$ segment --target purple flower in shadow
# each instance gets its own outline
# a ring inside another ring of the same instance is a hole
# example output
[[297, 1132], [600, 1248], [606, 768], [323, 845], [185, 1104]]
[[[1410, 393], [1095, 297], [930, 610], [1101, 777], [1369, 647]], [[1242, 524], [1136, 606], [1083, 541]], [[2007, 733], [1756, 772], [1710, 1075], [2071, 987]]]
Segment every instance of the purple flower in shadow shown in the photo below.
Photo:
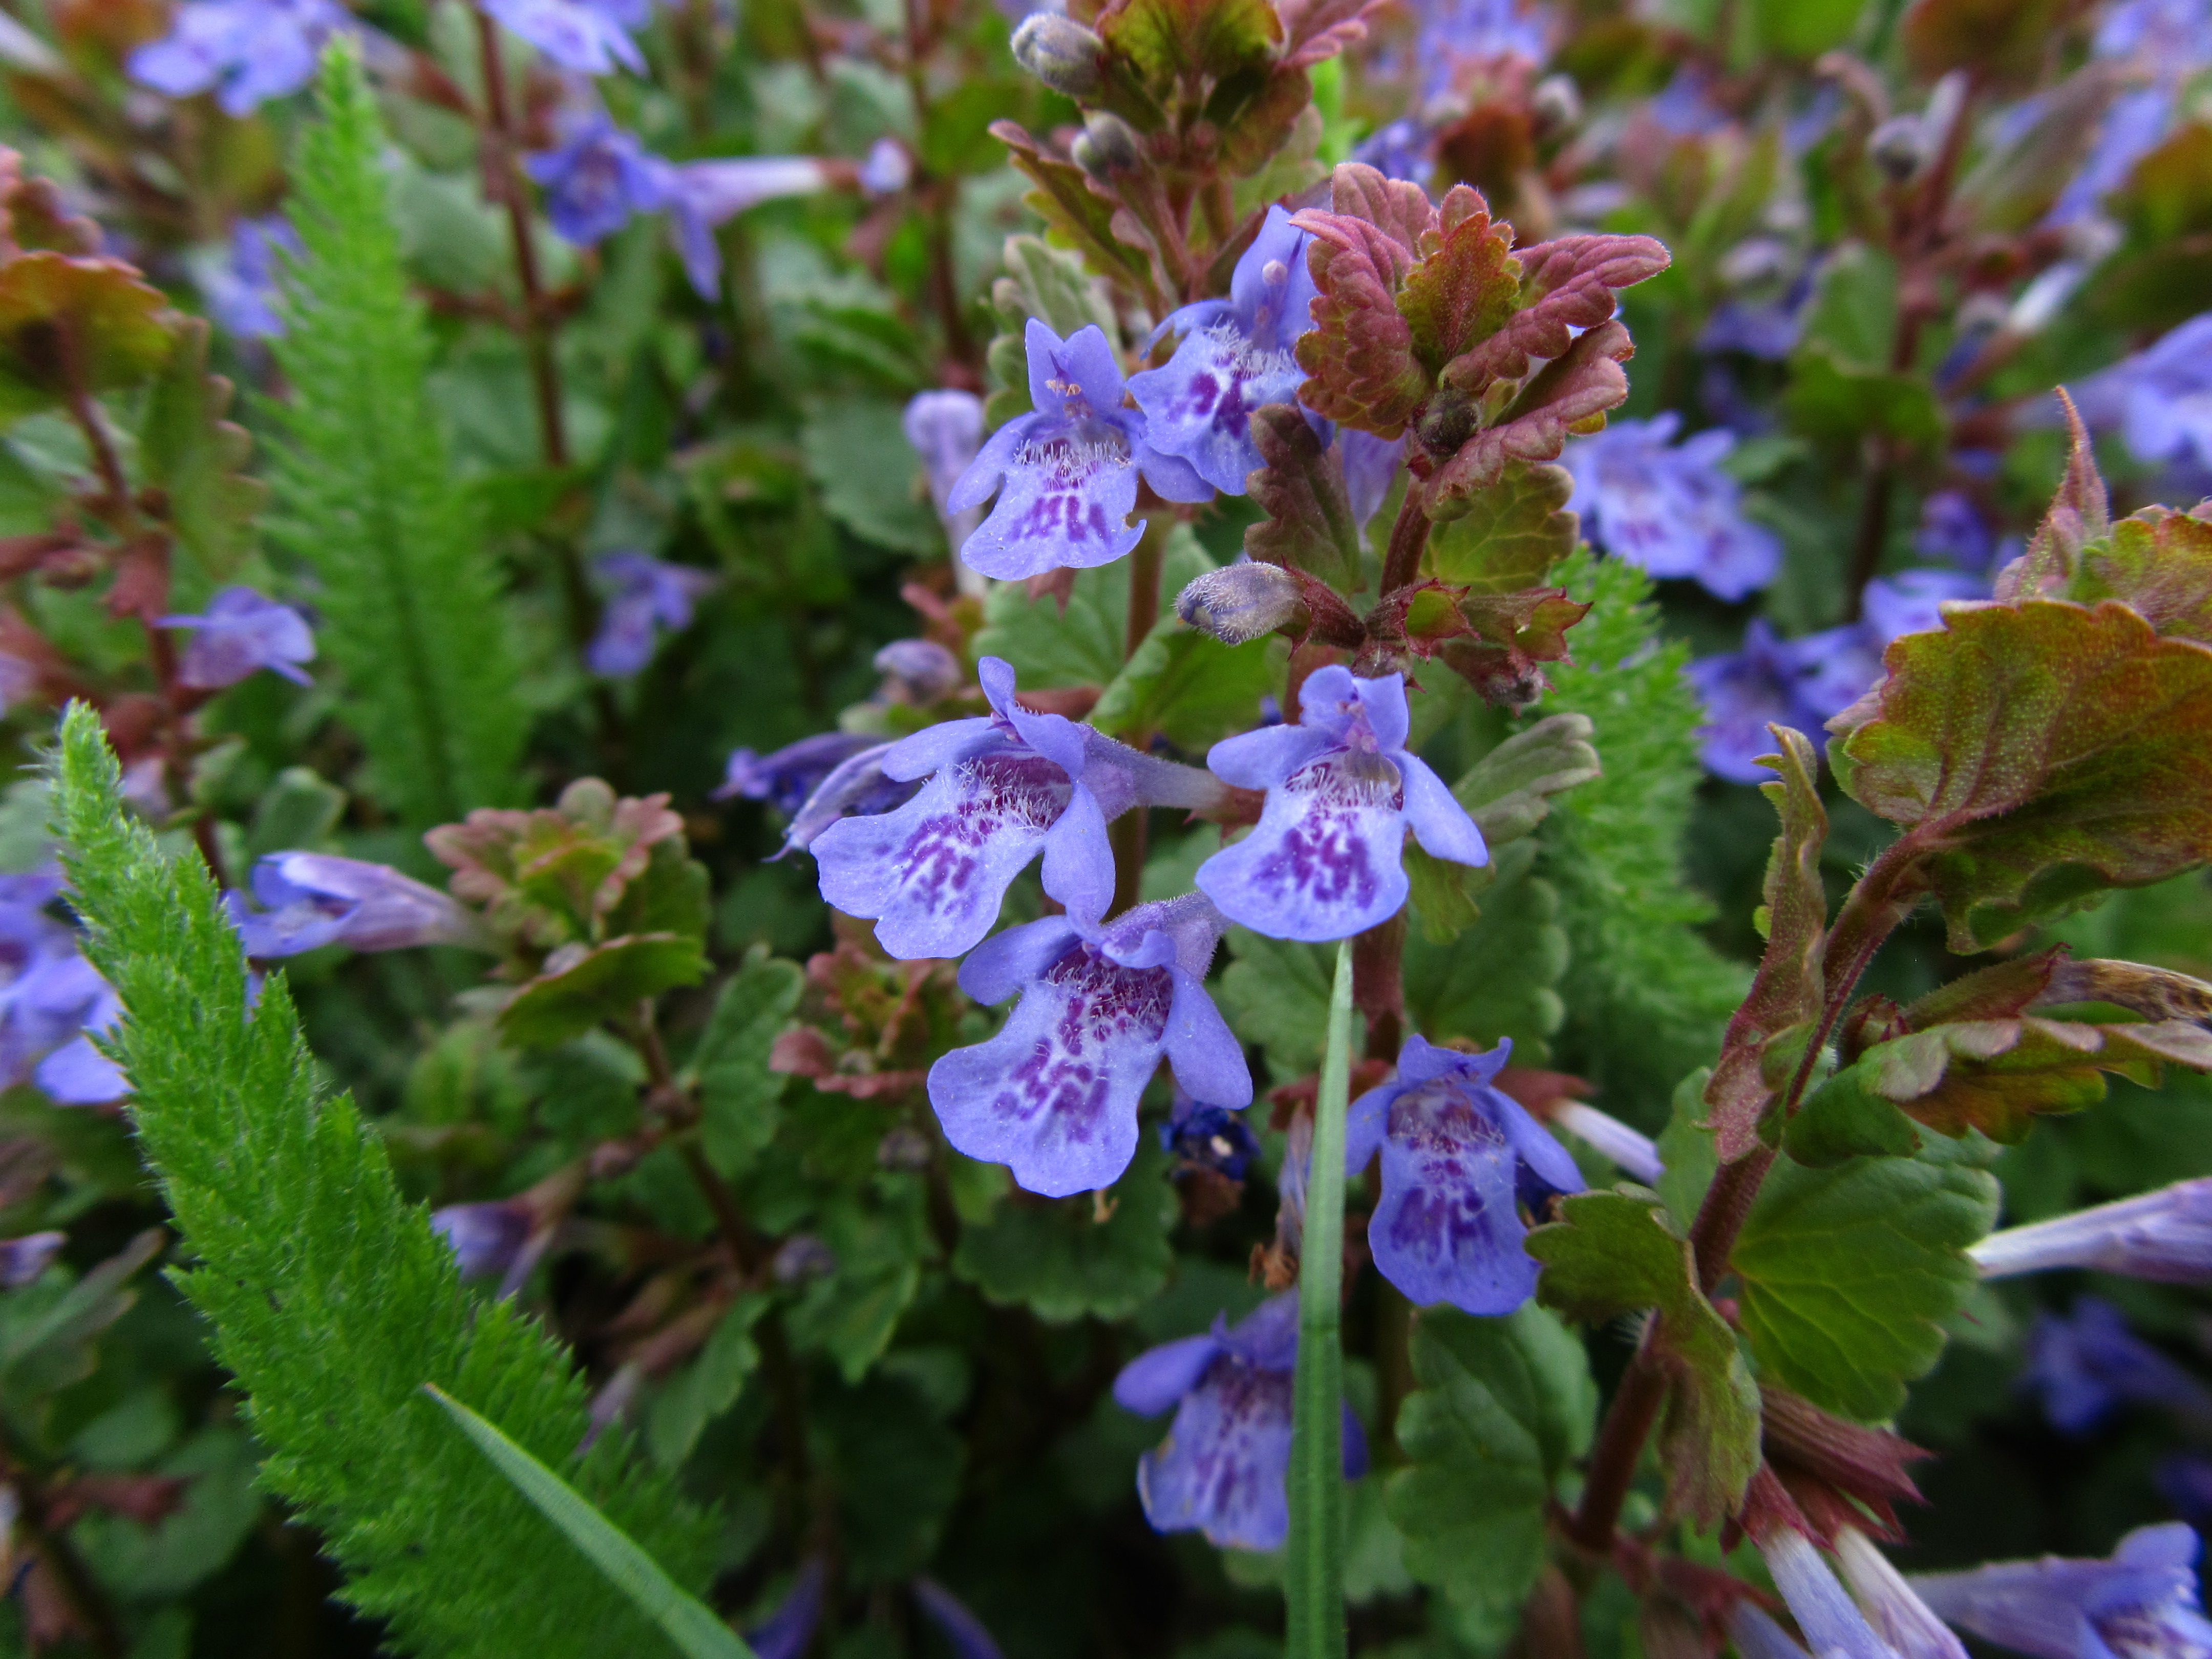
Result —
[[463, 1279], [504, 1279], [515, 1266], [537, 1226], [537, 1218], [530, 1205], [517, 1199], [447, 1206], [432, 1212], [431, 1227], [442, 1237], [455, 1255]]
[[821, 1618], [827, 1581], [827, 1564], [823, 1557], [811, 1554], [802, 1562], [784, 1599], [765, 1621], [744, 1632], [746, 1642], [757, 1659], [799, 1659], [811, 1644]]
[[1931, 493], [1924, 501], [1913, 547], [1921, 556], [1940, 561], [1978, 575], [1987, 571], [1996, 546], [1993, 530], [1965, 490], [1948, 489]]
[[50, 1231], [0, 1241], [0, 1290], [17, 1288], [37, 1279], [64, 1248], [67, 1237], [62, 1231]]
[[2212, 1625], [2203, 1614], [2196, 1565], [2202, 1547], [2197, 1534], [2185, 1522], [2170, 1522], [2136, 1528], [2122, 1538], [2109, 1560], [2045, 1557], [2033, 1560], [1994, 1563], [1966, 1571], [1914, 1576], [1906, 1580], [1923, 1601], [1951, 1626], [2037, 1659], [2200, 1659], [2212, 1652]]
[[2087, 1435], [2126, 1405], [2147, 1405], [2169, 1409], [2201, 1424], [2212, 1421], [2212, 1390], [2168, 1356], [2132, 1333], [2118, 1309], [2098, 1297], [2081, 1296], [2068, 1316], [2039, 1312], [2026, 1342], [2026, 1364], [2016, 1382], [2022, 1392], [2038, 1397], [2052, 1425], [2069, 1435]]
[[1061, 715], [1030, 713], [1016, 701], [1013, 670], [1000, 658], [984, 658], [977, 675], [994, 714], [938, 724], [895, 744], [877, 762], [883, 779], [929, 781], [910, 801], [878, 816], [844, 817], [812, 835], [823, 897], [847, 915], [878, 919], [877, 938], [893, 956], [907, 959], [963, 955], [990, 931], [1007, 885], [1041, 852], [1044, 889], [1072, 912], [1094, 919], [1103, 915], [1112, 895], [1115, 871], [1105, 825], [1137, 804], [1204, 807], [1221, 797], [1220, 787], [1203, 772], [1139, 753]]
[[281, 273], [280, 253], [299, 254], [301, 244], [286, 216], [276, 213], [254, 218], [241, 218], [234, 224], [228, 244], [216, 258], [194, 263], [199, 288], [210, 317], [223, 330], [241, 340], [281, 337], [284, 325], [276, 307]]
[[1656, 576], [1693, 579], [1721, 599], [1736, 600], [1771, 582], [1780, 565], [1781, 546], [1775, 534], [1741, 515], [1738, 485], [1717, 465], [1735, 443], [1733, 433], [1717, 428], [1672, 443], [1680, 419], [1670, 411], [1650, 419], [1614, 421], [1602, 432], [1570, 443], [1562, 459], [1577, 480], [1570, 507], [1584, 515], [1591, 539], [1610, 555], [1639, 565]]
[[1358, 679], [1342, 665], [1330, 665], [1310, 674], [1300, 690], [1300, 724], [1263, 728], [1217, 743], [1206, 758], [1212, 771], [1231, 785], [1267, 792], [1262, 817], [1252, 834], [1208, 859], [1197, 871], [1196, 884], [1231, 920], [1274, 938], [1316, 941], [1343, 939], [1388, 921], [1404, 904], [1409, 885], [1401, 859], [1409, 828], [1430, 855], [1478, 866], [1489, 860], [1480, 831], [1431, 769], [1404, 748], [1410, 720], [1402, 675]]
[[112, 988], [78, 950], [75, 933], [45, 912], [62, 885], [59, 871], [50, 866], [27, 874], [0, 877], [0, 1087], [31, 1081], [58, 1104], [98, 1105], [123, 1097], [129, 1091], [119, 1070], [94, 1048], [87, 1033], [107, 1031], [120, 1015], [120, 1004]]
[[1572, 1158], [1523, 1108], [1491, 1085], [1511, 1054], [1510, 1040], [1485, 1054], [1470, 1054], [1434, 1046], [1415, 1035], [1404, 1044], [1395, 1078], [1353, 1102], [1347, 1121], [1346, 1172], [1355, 1175], [1380, 1151], [1382, 1197], [1368, 1224], [1368, 1241], [1378, 1271], [1419, 1307], [1446, 1303], [1477, 1315], [1504, 1315], [1517, 1308], [1532, 1293], [1540, 1267], [1525, 1250], [1522, 1205], [1538, 1214], [1552, 1195], [1582, 1191], [1583, 1184]]
[[614, 678], [636, 674], [650, 662], [661, 629], [679, 630], [691, 623], [696, 600], [715, 585], [718, 578], [711, 572], [657, 560], [641, 553], [626, 551], [606, 554], [594, 561], [595, 571], [608, 591], [598, 633], [585, 650], [586, 665], [594, 672]]
[[1233, 268], [1230, 297], [1198, 301], [1169, 314], [1153, 337], [1179, 332], [1182, 340], [1167, 365], [1131, 375], [1127, 388], [1146, 417], [1146, 438], [1155, 450], [1185, 459], [1204, 480], [1225, 494], [1243, 495], [1248, 474], [1263, 464], [1249, 429], [1250, 413], [1268, 404], [1294, 403], [1304, 375], [1291, 352], [1295, 338], [1313, 327], [1310, 307], [1319, 293], [1306, 264], [1310, 234], [1296, 228], [1282, 207], [1270, 206], [1260, 233]]
[[258, 862], [251, 877], [254, 896], [264, 908], [250, 910], [234, 890], [224, 896], [246, 956], [258, 959], [283, 957], [339, 943], [361, 951], [378, 951], [441, 944], [489, 949], [489, 936], [480, 919], [450, 896], [386, 865], [301, 850], [267, 854]]
[[232, 686], [264, 667], [300, 684], [309, 684], [309, 676], [296, 665], [313, 659], [315, 650], [312, 630], [299, 612], [241, 585], [222, 589], [210, 602], [204, 615], [168, 615], [159, 619], [161, 626], [193, 630], [196, 635], [181, 658], [179, 678], [184, 684], [203, 690]]
[[988, 439], [947, 498], [946, 507], [955, 514], [981, 506], [996, 492], [996, 505], [960, 549], [966, 564], [986, 575], [1014, 580], [1064, 568], [1089, 568], [1109, 563], [1133, 550], [1144, 530], [1128, 521], [1136, 503], [1139, 472], [1162, 498], [1176, 501], [1211, 501], [1214, 490], [1188, 461], [1151, 447], [1144, 413], [1123, 407], [1125, 385], [1113, 348], [1095, 324], [1063, 340], [1042, 323], [1031, 318], [1024, 335], [1033, 412], [1010, 420]]
[[670, 214], [671, 233], [691, 285], [702, 299], [711, 299], [719, 292], [721, 260], [713, 231], [741, 211], [773, 198], [814, 193], [832, 183], [830, 172], [819, 159], [803, 156], [752, 156], [660, 164], [663, 201]]
[[1186, 1169], [1210, 1169], [1231, 1180], [1242, 1180], [1253, 1160], [1261, 1155], [1261, 1148], [1243, 1110], [1200, 1103], [1183, 1087], [1175, 1089], [1170, 1119], [1158, 1127], [1160, 1143]]
[[868, 748], [889, 748], [881, 738], [834, 730], [803, 738], [763, 756], [750, 748], [737, 749], [727, 759], [724, 783], [714, 792], [714, 799], [740, 798], [763, 801], [787, 817], [796, 816], [823, 781], [846, 762]]
[[555, 232], [567, 241], [581, 246], [594, 245], [619, 229], [633, 215], [654, 211], [665, 205], [666, 163], [647, 151], [635, 135], [617, 126], [604, 111], [592, 111], [569, 127], [559, 148], [525, 157], [525, 171], [544, 189], [546, 210]]
[[1022, 1000], [999, 1033], [985, 1043], [951, 1051], [932, 1066], [927, 1088], [950, 1144], [972, 1158], [1007, 1164], [1021, 1187], [1052, 1197], [1106, 1188], [1127, 1169], [1137, 1146], [1139, 1100], [1164, 1057], [1182, 1088], [1199, 1099], [1229, 1107], [1248, 1106], [1254, 1091], [1243, 1053], [1201, 982], [1225, 923], [1204, 896], [1191, 896], [1136, 907], [1103, 927], [1076, 911], [1005, 930], [973, 952], [959, 970], [960, 988], [980, 1002], [994, 1005], [1018, 993]]
[[191, 0], [176, 9], [167, 35], [133, 50], [126, 64], [130, 79], [171, 97], [184, 98], [214, 90], [219, 107], [233, 118], [244, 117], [265, 101], [293, 94], [313, 79], [320, 48], [332, 34], [353, 32], [356, 25], [344, 7], [331, 0]]
[[1002, 1650], [979, 1618], [944, 1585], [927, 1577], [917, 1577], [911, 1585], [917, 1606], [943, 1635], [958, 1659], [1003, 1659]]
[[650, 0], [477, 0], [487, 14], [562, 68], [591, 76], [608, 75], [619, 65], [641, 76], [647, 70], [646, 60], [630, 34], [650, 21]]
[[[1292, 1383], [1297, 1346], [1297, 1296], [1292, 1291], [1269, 1299], [1233, 1328], [1218, 1316], [1212, 1332], [1156, 1346], [1124, 1366], [1114, 1384], [1114, 1398], [1123, 1408], [1148, 1416], [1176, 1410], [1167, 1438], [1139, 1460], [1137, 1486], [1147, 1518], [1159, 1532], [1198, 1529], [1217, 1547], [1270, 1551], [1287, 1536], [1288, 1514], [1285, 1485], [1292, 1425]], [[1343, 1415], [1343, 1470], [1347, 1480], [1364, 1474], [1368, 1456], [1361, 1426], [1347, 1406]]]

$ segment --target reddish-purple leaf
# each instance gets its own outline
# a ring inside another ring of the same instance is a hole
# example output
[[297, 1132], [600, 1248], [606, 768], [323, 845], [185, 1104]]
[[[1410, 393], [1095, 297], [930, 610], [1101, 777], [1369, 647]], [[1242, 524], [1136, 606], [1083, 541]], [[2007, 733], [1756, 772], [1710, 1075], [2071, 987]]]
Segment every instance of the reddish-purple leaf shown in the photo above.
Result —
[[1406, 275], [1396, 297], [1396, 306], [1412, 326], [1413, 350], [1431, 378], [1449, 362], [1498, 329], [1512, 314], [1521, 285], [1521, 268], [1511, 252], [1511, 226], [1494, 223], [1481, 194], [1464, 185], [1455, 185], [1414, 246], [1421, 258]]
[[1474, 432], [1436, 471], [1429, 486], [1429, 499], [1440, 502], [1495, 483], [1511, 462], [1541, 462], [1558, 459], [1568, 435], [1600, 429], [1606, 411], [1619, 405], [1627, 396], [1626, 375], [1620, 364], [1634, 352], [1626, 328], [1615, 319], [1588, 331], [1533, 377], [1497, 423]]
[[1359, 534], [1349, 503], [1340, 459], [1335, 446], [1325, 447], [1299, 410], [1289, 404], [1269, 404], [1252, 414], [1249, 430], [1266, 465], [1248, 475], [1247, 489], [1268, 517], [1245, 530], [1245, 549], [1254, 558], [1310, 573], [1352, 590], [1359, 581]]
[[1527, 373], [1531, 361], [1556, 359], [1567, 350], [1577, 331], [1595, 328], [1613, 317], [1617, 290], [1645, 280], [1668, 267], [1671, 258], [1661, 243], [1644, 236], [1577, 234], [1522, 250], [1516, 258], [1522, 270], [1517, 309], [1489, 337], [1474, 343], [1443, 367], [1443, 380], [1470, 397], [1478, 397], [1498, 380], [1517, 379]]
[[1299, 389], [1302, 400], [1320, 413], [1387, 438], [1399, 436], [1427, 396], [1431, 382], [1413, 352], [1413, 328], [1396, 307], [1396, 293], [1418, 260], [1414, 247], [1432, 212], [1419, 186], [1386, 179], [1374, 169], [1348, 163], [1337, 168], [1332, 185], [1333, 211], [1308, 210], [1294, 216], [1294, 222], [1314, 235], [1308, 264], [1321, 294], [1312, 310], [1316, 326], [1297, 342], [1297, 359], [1310, 377]]
[[1386, 0], [1277, 0], [1276, 9], [1286, 31], [1285, 65], [1291, 68], [1305, 68], [1334, 57], [1366, 37], [1368, 18], [1381, 9]]
[[2071, 398], [2063, 388], [2057, 392], [2070, 434], [2067, 471], [2045, 516], [2030, 539], [2025, 553], [2001, 571], [1995, 584], [1995, 597], [2006, 604], [2036, 596], [2087, 597], [2069, 591], [2085, 544], [2107, 535], [2110, 526], [2107, 491], [2095, 464], [2090, 437]]

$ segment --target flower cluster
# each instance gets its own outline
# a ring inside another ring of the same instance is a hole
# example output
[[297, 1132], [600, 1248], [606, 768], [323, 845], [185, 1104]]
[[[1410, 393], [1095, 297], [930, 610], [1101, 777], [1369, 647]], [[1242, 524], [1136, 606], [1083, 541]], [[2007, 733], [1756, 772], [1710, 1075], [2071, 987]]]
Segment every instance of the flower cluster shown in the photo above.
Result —
[[1716, 428], [1674, 442], [1680, 418], [1670, 411], [1645, 421], [1614, 421], [1602, 433], [1570, 443], [1562, 459], [1577, 482], [1570, 506], [1583, 514], [1591, 541], [1609, 554], [1640, 565], [1656, 576], [1692, 579], [1723, 599], [1737, 600], [1771, 584], [1780, 567], [1781, 544], [1774, 532], [1743, 516], [1737, 484], [1719, 465], [1736, 442], [1733, 433]]

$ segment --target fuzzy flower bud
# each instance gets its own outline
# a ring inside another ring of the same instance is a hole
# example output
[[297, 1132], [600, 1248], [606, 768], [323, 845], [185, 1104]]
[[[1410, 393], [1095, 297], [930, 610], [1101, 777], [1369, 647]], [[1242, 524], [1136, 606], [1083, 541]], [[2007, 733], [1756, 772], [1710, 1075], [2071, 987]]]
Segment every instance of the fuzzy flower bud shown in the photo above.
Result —
[[1141, 159], [1136, 134], [1127, 123], [1108, 112], [1095, 112], [1087, 115], [1085, 131], [1077, 137], [1071, 147], [1071, 157], [1087, 172], [1103, 179], [1138, 167]]
[[1271, 563], [1246, 561], [1204, 574], [1188, 584], [1176, 600], [1176, 612], [1183, 623], [1231, 646], [1241, 645], [1284, 628], [1296, 626], [1307, 614], [1297, 580], [1288, 570]]
[[2157, 1191], [2033, 1224], [2007, 1229], [1988, 1237], [1968, 1252], [1985, 1279], [2060, 1267], [2088, 1268], [2150, 1279], [2179, 1283], [2212, 1282], [2212, 1177], [2182, 1182]]
[[1868, 153], [1886, 177], [1893, 183], [1902, 185], [1911, 179], [1928, 161], [1930, 150], [1929, 137], [1923, 122], [1917, 116], [1900, 115], [1885, 121], [1875, 129], [1868, 141]]
[[1017, 61], [1047, 86], [1070, 97], [1080, 99], [1096, 93], [1102, 82], [1102, 62], [1107, 48], [1100, 37], [1078, 22], [1054, 13], [1041, 11], [1030, 15], [1015, 32], [1011, 46]]

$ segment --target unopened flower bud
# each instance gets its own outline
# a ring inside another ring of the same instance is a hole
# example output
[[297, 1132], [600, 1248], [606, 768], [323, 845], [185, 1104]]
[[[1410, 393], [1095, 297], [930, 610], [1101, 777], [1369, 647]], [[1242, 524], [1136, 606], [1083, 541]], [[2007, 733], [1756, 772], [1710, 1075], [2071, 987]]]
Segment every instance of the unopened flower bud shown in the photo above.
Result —
[[1734, 288], [1749, 287], [1778, 279], [1787, 275], [1791, 260], [1789, 247], [1776, 238], [1756, 235], [1735, 245], [1722, 258], [1717, 270], [1724, 283]]
[[0, 1242], [0, 1289], [12, 1289], [30, 1283], [38, 1278], [60, 1251], [65, 1242], [64, 1233], [50, 1231]]
[[787, 1240], [776, 1252], [770, 1267], [773, 1276], [778, 1284], [792, 1287], [830, 1275], [837, 1270], [838, 1263], [835, 1252], [822, 1239], [810, 1234], [798, 1234]]
[[1875, 128], [1868, 141], [1868, 153], [1890, 182], [1901, 185], [1913, 177], [1928, 161], [1931, 149], [1926, 128], [1917, 116], [1903, 115], [1892, 118]]
[[1138, 167], [1142, 158], [1136, 133], [1127, 122], [1107, 112], [1093, 112], [1086, 117], [1085, 131], [1077, 137], [1070, 149], [1075, 162], [1093, 176], [1104, 179]]
[[537, 1223], [531, 1206], [520, 1200], [449, 1205], [433, 1212], [430, 1224], [454, 1252], [464, 1279], [506, 1278], [524, 1249]]
[[1297, 622], [1305, 608], [1297, 580], [1289, 571], [1271, 563], [1248, 560], [1203, 574], [1188, 584], [1177, 599], [1176, 612], [1184, 623], [1232, 646], [1243, 644]]
[[879, 1168], [899, 1172], [915, 1172], [927, 1168], [931, 1159], [932, 1147], [927, 1137], [910, 1126], [899, 1125], [888, 1131], [878, 1144], [876, 1158]]
[[1097, 92], [1102, 82], [1102, 62], [1107, 48], [1100, 37], [1078, 22], [1055, 13], [1042, 11], [1031, 14], [1013, 33], [1011, 49], [1018, 62], [1047, 86], [1072, 98], [1081, 99]]
[[1579, 123], [1583, 112], [1578, 89], [1571, 76], [1557, 73], [1539, 82], [1531, 93], [1531, 106], [1539, 131], [1547, 137], [1565, 131]]
[[917, 704], [931, 704], [957, 690], [965, 675], [958, 660], [946, 647], [925, 638], [896, 641], [881, 648], [873, 658], [873, 667], [884, 677], [884, 693], [893, 702]]

